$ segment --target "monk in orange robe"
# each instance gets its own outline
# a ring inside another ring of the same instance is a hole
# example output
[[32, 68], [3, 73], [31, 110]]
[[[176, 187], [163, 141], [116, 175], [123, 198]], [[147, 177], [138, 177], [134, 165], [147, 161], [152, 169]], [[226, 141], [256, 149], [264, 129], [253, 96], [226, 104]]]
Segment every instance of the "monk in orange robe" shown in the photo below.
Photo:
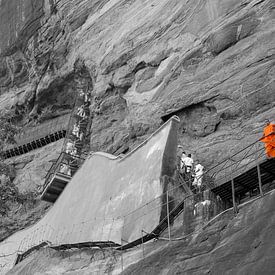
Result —
[[275, 123], [270, 123], [268, 120], [266, 126], [264, 129], [264, 134], [262, 138], [260, 140], [265, 143], [266, 155], [270, 158], [271, 158], [275, 157]]

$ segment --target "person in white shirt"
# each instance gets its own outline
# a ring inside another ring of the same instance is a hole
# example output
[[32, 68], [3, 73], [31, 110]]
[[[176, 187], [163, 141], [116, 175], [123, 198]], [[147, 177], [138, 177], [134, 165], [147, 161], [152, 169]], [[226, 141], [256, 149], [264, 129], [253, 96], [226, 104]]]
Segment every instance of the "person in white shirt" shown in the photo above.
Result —
[[185, 171], [186, 173], [190, 173], [192, 170], [193, 164], [194, 162], [192, 158], [191, 157], [191, 153], [190, 155], [189, 153], [187, 157], [186, 154], [184, 158], [184, 153], [183, 151], [182, 162], [182, 163], [185, 167]]
[[185, 152], [183, 150], [181, 154], [180, 165], [180, 169], [181, 173], [185, 172], [185, 165], [184, 160], [187, 156]]
[[72, 134], [76, 136], [77, 137], [79, 137], [80, 127], [80, 125], [78, 124], [74, 124], [72, 132]]
[[196, 161], [194, 171], [194, 180], [192, 184], [194, 186], [200, 190], [201, 188], [203, 175], [204, 171], [204, 167]]
[[63, 163], [62, 162], [60, 166], [60, 170], [59, 172], [66, 175], [71, 176], [71, 170], [68, 164]]
[[80, 106], [77, 110], [77, 115], [83, 118], [86, 116], [84, 109], [84, 105]]
[[66, 150], [64, 151], [68, 154], [75, 156], [77, 154], [77, 150], [75, 146], [75, 143], [70, 140], [69, 140], [66, 145]]

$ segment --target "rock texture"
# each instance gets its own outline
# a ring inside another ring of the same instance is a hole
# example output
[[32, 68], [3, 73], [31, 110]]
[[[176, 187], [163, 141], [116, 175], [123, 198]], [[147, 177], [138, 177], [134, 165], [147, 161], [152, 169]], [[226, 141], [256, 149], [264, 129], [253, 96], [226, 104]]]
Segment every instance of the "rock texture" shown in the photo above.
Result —
[[[93, 120], [90, 132], [90, 150], [95, 151], [105, 151], [115, 154], [124, 153], [138, 144], [162, 124], [161, 116], [171, 112], [176, 113], [181, 119], [179, 138], [186, 151], [191, 153], [207, 168], [259, 138], [266, 119], [275, 119], [274, 66], [275, 23], [274, 1], [269, 0], [44, 0], [0, 0], [0, 116], [9, 116], [11, 121], [18, 129], [36, 125], [71, 110], [74, 103], [75, 91], [88, 86], [92, 96], [91, 112]], [[42, 182], [54, 150], [49, 152], [28, 155], [12, 160], [17, 170], [15, 180], [21, 190], [36, 189]], [[61, 143], [55, 143], [56, 148], [61, 149]]]
[[16, 175], [13, 182], [18, 186], [20, 191], [23, 192], [35, 190], [41, 190], [44, 183], [45, 177], [52, 164], [58, 157], [61, 151], [62, 146], [64, 139], [62, 139], [54, 143], [49, 144], [46, 146], [35, 150], [23, 155], [6, 160], [6, 162], [15, 169]]
[[229, 213], [223, 215], [208, 227], [204, 230], [193, 236], [191, 240], [184, 240], [173, 243], [164, 249], [153, 254], [144, 260], [137, 263], [127, 269], [121, 274], [224, 274], [273, 274], [275, 271], [275, 260], [274, 256], [275, 249], [273, 241], [275, 237], [273, 228], [275, 223], [274, 214], [274, 199], [275, 191], [273, 193], [242, 208], [239, 214], [235, 217]]
[[243, 0], [173, 1], [169, 0], [153, 1], [131, 1], [115, 0], [95, 1], [61, 0], [57, 1], [49, 0], [32, 2], [27, 0], [15, 1], [1, 0], [0, 32], [2, 38], [0, 47], [1, 109], [14, 109], [21, 114], [20, 119], [26, 123], [26, 118], [36, 120], [42, 113], [63, 111], [71, 108], [75, 85], [84, 79], [88, 79], [93, 97], [92, 111], [94, 117], [91, 132], [91, 150], [103, 150], [118, 154], [127, 150], [137, 144], [161, 124], [161, 115], [174, 110], [182, 120], [180, 137], [183, 145], [199, 158], [205, 166], [209, 166], [259, 137], [265, 118], [273, 118], [275, 113], [274, 106], [274, 3], [270, 0]]
[[[6, 162], [11, 171], [9, 171], [10, 177], [9, 177], [13, 182], [13, 184], [17, 186], [20, 193], [26, 196], [31, 195], [31, 198], [26, 197], [26, 201], [19, 203], [14, 198], [14, 201], [10, 203], [11, 205], [10, 209], [3, 217], [0, 212], [0, 241], [6, 238], [17, 231], [27, 227], [35, 223], [44, 215], [46, 210], [50, 207], [51, 203], [42, 202], [39, 197], [41, 191], [44, 183], [47, 172], [50, 169], [52, 162], [58, 158], [60, 151], [62, 147], [63, 139], [57, 141], [39, 149], [30, 152], [24, 155], [6, 160]], [[0, 169], [0, 181], [2, 181], [6, 173]], [[34, 198], [38, 195], [37, 199]], [[9, 180], [8, 182], [5, 184], [9, 184]]]
[[[222, 214], [202, 230], [198, 231], [187, 238], [182, 238], [182, 226], [171, 235], [175, 241], [170, 243], [161, 241], [146, 244], [143, 250], [140, 246], [123, 253], [123, 261], [121, 261], [121, 253], [110, 250], [89, 249], [62, 251], [56, 251], [52, 249], [43, 249], [34, 253], [12, 269], [8, 274], [85, 274], [162, 274], [259, 274], [275, 274], [275, 258], [274, 231], [275, 221], [274, 216], [275, 206], [274, 202], [275, 192], [273, 191], [264, 197], [242, 207], [238, 215], [234, 216], [232, 210]], [[122, 264], [124, 269], [122, 273]]]

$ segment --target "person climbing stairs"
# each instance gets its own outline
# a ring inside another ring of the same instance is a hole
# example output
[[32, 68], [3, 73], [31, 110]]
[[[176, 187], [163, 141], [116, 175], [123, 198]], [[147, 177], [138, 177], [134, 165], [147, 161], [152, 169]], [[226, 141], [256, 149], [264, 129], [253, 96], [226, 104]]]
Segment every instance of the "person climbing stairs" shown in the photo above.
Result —
[[[57, 160], [52, 166], [48, 172], [45, 181], [41, 198], [43, 200], [51, 202], [55, 202], [66, 186], [70, 179], [80, 167], [83, 161], [82, 155], [82, 151], [85, 144], [86, 133], [89, 132], [87, 128], [90, 123], [90, 100], [89, 91], [83, 92], [80, 88], [81, 92], [76, 95], [74, 107], [72, 111], [69, 125], [61, 154]], [[66, 170], [66, 174], [61, 172]]]

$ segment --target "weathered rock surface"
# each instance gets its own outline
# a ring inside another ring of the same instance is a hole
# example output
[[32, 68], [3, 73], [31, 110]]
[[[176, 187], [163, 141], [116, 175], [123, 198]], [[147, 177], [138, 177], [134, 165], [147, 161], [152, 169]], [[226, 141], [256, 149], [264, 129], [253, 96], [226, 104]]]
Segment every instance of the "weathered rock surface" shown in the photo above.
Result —
[[[12, 203], [11, 201], [11, 207], [4, 216], [0, 215], [0, 240], [4, 239], [17, 231], [27, 227], [38, 221], [45, 213], [45, 212], [51, 204], [41, 201], [39, 198], [35, 199], [35, 196], [41, 192], [47, 172], [50, 168], [53, 161], [57, 159], [60, 153], [62, 146], [63, 138], [57, 142], [49, 144], [46, 146], [23, 155], [6, 160], [6, 162], [11, 171], [9, 171], [10, 177], [16, 187], [18, 187], [20, 193], [31, 195], [30, 199], [26, 198], [26, 201], [20, 203], [16, 202], [16, 197]], [[3, 181], [3, 176], [6, 174], [0, 168], [0, 181]], [[5, 183], [9, 185], [9, 182]]]
[[[275, 119], [274, 67], [275, 37], [274, 1], [270, 0], [127, 0], [19, 0], [0, 0], [0, 114], [9, 112], [11, 121], [19, 127], [32, 126], [72, 109], [76, 88], [89, 87], [92, 97], [91, 111], [93, 118], [90, 134], [90, 149], [94, 151], [105, 151], [116, 154], [124, 153], [142, 141], [162, 124], [161, 116], [168, 112], [174, 112], [181, 118], [180, 141], [188, 152], [194, 154], [204, 166], [209, 167], [259, 138], [266, 118]], [[42, 182], [50, 159], [56, 156], [54, 148], [61, 149], [61, 143], [56, 143], [49, 152], [34, 153], [11, 160], [17, 169], [15, 181], [22, 190], [37, 189]]]
[[[94, 117], [91, 132], [91, 150], [106, 150], [112, 153], [124, 152], [138, 143], [161, 124], [160, 116], [166, 112], [177, 110], [182, 122], [180, 139], [184, 146], [199, 158], [204, 165], [209, 166], [259, 137], [264, 119], [274, 117], [275, 112], [274, 73], [274, 4], [272, 0], [174, 1], [169, 0], [153, 1], [124, 1], [120, 0], [90, 1], [49, 1], [38, 1], [34, 6], [31, 1], [11, 1], [3, 0], [1, 4], [1, 43], [0, 47], [1, 59], [1, 94], [0, 101], [1, 109], [10, 108], [21, 110], [26, 118], [31, 111], [31, 117], [36, 120], [42, 112], [56, 112], [71, 108], [72, 104], [73, 87], [84, 79], [88, 79], [93, 98], [92, 110]], [[76, 72], [80, 63], [86, 72], [82, 75]]]
[[41, 190], [42, 186], [44, 183], [47, 172], [50, 168], [52, 164], [58, 157], [61, 151], [62, 145], [64, 140], [62, 139], [54, 143], [49, 144], [46, 146], [35, 150], [23, 155], [6, 160], [6, 162], [14, 168], [16, 172], [16, 175], [14, 180], [14, 184], [18, 186], [19, 190], [23, 192], [34, 190]]
[[272, 193], [242, 208], [239, 214], [235, 217], [229, 213], [223, 215], [208, 227], [194, 236], [190, 242], [186, 241], [180, 241], [172, 243], [166, 248], [151, 255], [147, 258], [135, 264], [127, 269], [121, 274], [261, 274], [274, 274], [275, 270], [275, 247], [274, 245], [275, 233], [273, 229], [275, 224], [274, 213], [275, 207], [274, 200], [275, 192]]
[[[274, 191], [264, 197], [242, 207], [238, 215], [234, 216], [232, 210], [222, 214], [203, 229], [190, 236], [181, 240], [183, 228], [178, 228], [171, 237], [175, 240], [180, 239], [170, 243], [161, 241], [145, 244], [144, 251], [140, 246], [124, 252], [122, 261], [120, 252], [106, 249], [90, 249], [59, 251], [46, 248], [34, 253], [12, 269], [8, 274], [71, 274], [178, 274], [274, 274], [275, 270], [275, 233], [273, 229], [275, 225], [274, 213], [275, 209], [274, 199], [275, 195]], [[124, 270], [122, 273], [122, 265]]]

